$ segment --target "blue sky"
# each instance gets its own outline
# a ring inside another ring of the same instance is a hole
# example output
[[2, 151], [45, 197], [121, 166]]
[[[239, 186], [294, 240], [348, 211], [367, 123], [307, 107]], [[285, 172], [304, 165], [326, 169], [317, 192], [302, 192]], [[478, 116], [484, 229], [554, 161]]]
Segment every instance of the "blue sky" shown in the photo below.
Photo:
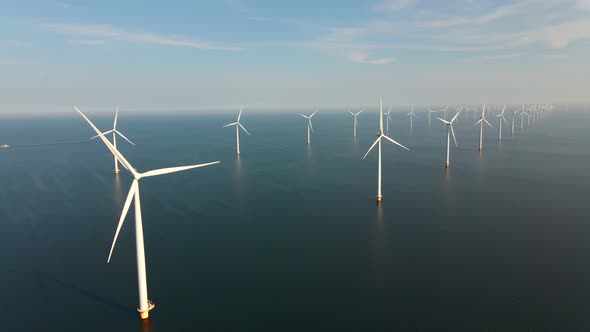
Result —
[[73, 103], [90, 108], [109, 108], [118, 103], [124, 107], [149, 110], [231, 108], [242, 104], [255, 108], [369, 105], [376, 102], [381, 95], [388, 104], [534, 103], [587, 102], [590, 70], [590, 0], [448, 0], [269, 1], [249, 0], [185, 1], [6, 1], [0, 0], [0, 112], [27, 112], [69, 109]]

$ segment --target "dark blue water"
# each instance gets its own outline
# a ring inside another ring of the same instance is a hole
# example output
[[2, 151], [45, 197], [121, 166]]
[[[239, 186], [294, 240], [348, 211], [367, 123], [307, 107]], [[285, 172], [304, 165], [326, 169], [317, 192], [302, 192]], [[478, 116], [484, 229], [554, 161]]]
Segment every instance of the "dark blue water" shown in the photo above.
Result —
[[[94, 133], [81, 117], [8, 118], [0, 120], [0, 142], [14, 147], [0, 150], [0, 322], [3, 331], [223, 331], [508, 330], [590, 330], [590, 210], [588, 206], [590, 151], [589, 113], [557, 110], [552, 116], [511, 137], [509, 126], [500, 145], [497, 141], [497, 129], [486, 128], [483, 154], [477, 151], [479, 132], [472, 114], [461, 115], [455, 126], [459, 147], [451, 150], [451, 170], [444, 170], [446, 130], [436, 119], [429, 130], [424, 112], [420, 112], [411, 132], [406, 114], [395, 113], [390, 135], [412, 150], [406, 151], [386, 142], [383, 146], [383, 206], [375, 206], [377, 158], [376, 151], [361, 161], [377, 132], [377, 111], [365, 112], [359, 118], [359, 138], [352, 140], [352, 117], [343, 112], [319, 112], [314, 118], [312, 145], [307, 147], [305, 120], [296, 113], [268, 114], [244, 112], [243, 123], [253, 136], [241, 135], [241, 158], [235, 158], [235, 130], [220, 126], [234, 120], [235, 114], [201, 115], [120, 115], [119, 129], [138, 145], [118, 144], [125, 156], [139, 171], [219, 160], [220, 165], [140, 181], [146, 251], [149, 297], [157, 304], [148, 323], [141, 324], [137, 312], [137, 287], [133, 211], [129, 213], [110, 264], [105, 261], [132, 177], [124, 170], [114, 178], [112, 157], [100, 141], [85, 142]], [[112, 120], [110, 115], [89, 115], [101, 129], [109, 129]], [[497, 127], [497, 119], [490, 114], [489, 119]]]

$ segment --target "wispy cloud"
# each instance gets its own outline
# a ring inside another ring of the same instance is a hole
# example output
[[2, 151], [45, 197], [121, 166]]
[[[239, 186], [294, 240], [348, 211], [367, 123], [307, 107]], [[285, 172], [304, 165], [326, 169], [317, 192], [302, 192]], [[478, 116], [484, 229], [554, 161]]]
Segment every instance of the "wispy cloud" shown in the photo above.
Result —
[[69, 42], [73, 44], [86, 45], [104, 45], [105, 43], [105, 41], [101, 39], [82, 39], [80, 40], [70, 40]]
[[398, 11], [400, 10], [408, 7], [414, 3], [414, 0], [385, 0], [378, 3], [374, 6], [374, 9], [379, 12], [389, 12]]
[[346, 54], [346, 56], [350, 61], [363, 64], [378, 65], [384, 65], [392, 63], [396, 60], [392, 57], [385, 57], [381, 58], [369, 59], [369, 55], [365, 53], [361, 52], [354, 52]]
[[73, 36], [78, 36], [95, 39], [130, 42], [135, 43], [179, 47], [183, 47], [207, 50], [226, 51], [238, 51], [239, 47], [225, 46], [219, 45], [206, 42], [202, 42], [161, 35], [149, 32], [134, 32], [128, 31], [106, 24], [72, 24], [53, 23], [41, 25], [46, 29], [51, 31]]
[[511, 17], [517, 15], [526, 9], [529, 5], [529, 1], [524, 1], [500, 6], [495, 8], [488, 13], [471, 17], [460, 16], [451, 18], [424, 23], [424, 27], [433, 28], [440, 28], [451, 27], [459, 25], [476, 24], [484, 24]]

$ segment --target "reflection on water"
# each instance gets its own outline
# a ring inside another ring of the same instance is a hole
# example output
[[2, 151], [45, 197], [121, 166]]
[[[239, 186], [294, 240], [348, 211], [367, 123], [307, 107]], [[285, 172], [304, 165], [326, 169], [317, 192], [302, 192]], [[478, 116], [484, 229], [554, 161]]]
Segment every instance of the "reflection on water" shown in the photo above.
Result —
[[150, 318], [148, 318], [140, 321], [141, 327], [141, 332], [151, 332], [152, 330], [152, 324]]
[[113, 198], [116, 203], [118, 203], [122, 202], [123, 196], [121, 185], [121, 183], [120, 176], [116, 176], [114, 177], [113, 188]]

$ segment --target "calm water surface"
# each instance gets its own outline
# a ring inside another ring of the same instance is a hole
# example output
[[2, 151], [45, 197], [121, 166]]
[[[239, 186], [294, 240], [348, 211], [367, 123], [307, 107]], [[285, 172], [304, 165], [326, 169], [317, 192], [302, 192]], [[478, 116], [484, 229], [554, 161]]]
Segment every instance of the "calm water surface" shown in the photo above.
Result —
[[[280, 114], [243, 113], [243, 123], [253, 136], [241, 135], [241, 158], [234, 157], [235, 131], [220, 126], [234, 120], [235, 114], [157, 116], [120, 114], [119, 129], [138, 145], [134, 147], [119, 140], [120, 150], [139, 171], [218, 160], [222, 164], [140, 181], [147, 263], [149, 297], [157, 304], [148, 325], [140, 323], [137, 312], [137, 288], [133, 212], [129, 213], [110, 264], [105, 261], [132, 177], [123, 169], [119, 177], [114, 177], [112, 156], [100, 141], [86, 142], [93, 133], [81, 117], [3, 119], [0, 123], [0, 142], [14, 147], [0, 150], [0, 324], [2, 331], [259, 331], [472, 330], [581, 331], [590, 330], [590, 185], [589, 112], [561, 111], [513, 136], [504, 128], [504, 142], [497, 143], [497, 129], [486, 128], [483, 154], [477, 152], [478, 134], [473, 114], [461, 115], [455, 125], [459, 147], [451, 150], [451, 170], [444, 170], [446, 130], [436, 119], [431, 129], [422, 110], [411, 131], [405, 113], [394, 114], [389, 134], [412, 150], [406, 151], [386, 142], [383, 146], [383, 206], [375, 206], [377, 153], [360, 160], [375, 138], [378, 112], [364, 112], [359, 118], [359, 138], [352, 140], [352, 117], [344, 113], [319, 112], [314, 118], [312, 145], [307, 147], [305, 120], [295, 112]], [[111, 115], [90, 116], [104, 131], [111, 125]], [[72, 144], [34, 144], [78, 141]], [[498, 118], [489, 116], [495, 127]]]

